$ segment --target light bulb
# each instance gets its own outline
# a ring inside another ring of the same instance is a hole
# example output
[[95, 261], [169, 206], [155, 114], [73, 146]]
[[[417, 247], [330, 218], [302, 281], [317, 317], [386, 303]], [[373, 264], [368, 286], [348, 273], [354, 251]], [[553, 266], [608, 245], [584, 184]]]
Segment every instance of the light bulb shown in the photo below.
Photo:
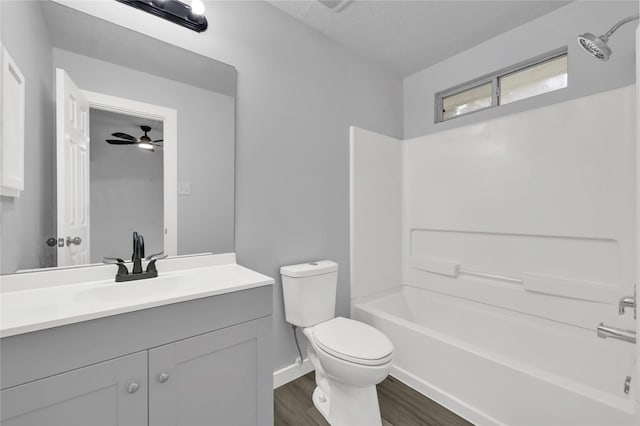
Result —
[[204, 3], [200, 0], [191, 0], [191, 5], [190, 3], [191, 11], [194, 15], [204, 15], [205, 9]]
[[153, 145], [147, 142], [139, 142], [138, 144], [139, 148], [150, 150], [153, 150]]

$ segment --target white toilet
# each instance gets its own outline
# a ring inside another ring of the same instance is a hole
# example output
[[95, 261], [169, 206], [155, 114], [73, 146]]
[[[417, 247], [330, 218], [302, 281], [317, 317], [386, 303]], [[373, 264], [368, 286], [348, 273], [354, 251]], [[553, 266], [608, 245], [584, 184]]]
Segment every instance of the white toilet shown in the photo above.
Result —
[[335, 305], [338, 265], [331, 261], [319, 261], [281, 267], [286, 321], [301, 328], [309, 341], [308, 356], [315, 368], [316, 376], [316, 387], [313, 393], [313, 401], [315, 406], [332, 426], [381, 426], [381, 418], [375, 385], [385, 379], [390, 371], [393, 355], [393, 344], [383, 333], [371, 326], [354, 320], [335, 316]]

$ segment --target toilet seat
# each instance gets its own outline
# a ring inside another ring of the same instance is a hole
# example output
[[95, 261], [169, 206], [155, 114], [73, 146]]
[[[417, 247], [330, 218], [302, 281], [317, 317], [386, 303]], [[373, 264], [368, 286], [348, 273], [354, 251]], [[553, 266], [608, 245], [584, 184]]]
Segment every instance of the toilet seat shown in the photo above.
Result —
[[330, 355], [345, 361], [357, 364], [373, 366], [378, 366], [390, 362], [393, 356], [393, 346], [391, 342], [382, 332], [367, 324], [341, 317], [337, 317], [313, 327], [313, 339], [318, 348]]

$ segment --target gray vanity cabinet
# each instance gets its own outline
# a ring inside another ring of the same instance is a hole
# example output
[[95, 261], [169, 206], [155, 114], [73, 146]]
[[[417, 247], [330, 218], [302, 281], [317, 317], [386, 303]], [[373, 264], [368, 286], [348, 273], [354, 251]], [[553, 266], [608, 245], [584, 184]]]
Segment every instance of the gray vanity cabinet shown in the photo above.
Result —
[[272, 296], [271, 285], [178, 303], [3, 338], [0, 345], [1, 426], [164, 426], [268, 426], [273, 424], [273, 390], [271, 358]]
[[85, 367], [4, 390], [0, 394], [2, 406], [0, 423], [4, 426], [62, 425], [69, 426], [116, 426], [143, 425], [147, 424], [147, 355], [146, 351]]
[[[260, 400], [259, 390], [265, 388], [259, 382], [261, 378], [257, 370], [262, 368], [261, 361], [266, 358], [260, 351], [264, 344], [260, 340], [270, 337], [259, 330], [264, 325], [257, 320], [180, 341], [149, 350], [149, 424], [155, 426], [212, 425], [246, 425], [271, 424], [271, 419], [259, 419], [258, 405]], [[272, 401], [267, 394], [265, 400]]]

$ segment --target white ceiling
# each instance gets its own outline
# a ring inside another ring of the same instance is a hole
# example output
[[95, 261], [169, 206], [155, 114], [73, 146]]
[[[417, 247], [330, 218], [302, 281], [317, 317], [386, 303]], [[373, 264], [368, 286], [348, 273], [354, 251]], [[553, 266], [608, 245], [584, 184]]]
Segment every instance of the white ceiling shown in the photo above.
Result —
[[326, 35], [330, 38], [377, 62], [405, 76], [416, 72], [565, 5], [571, 1], [511, 0], [487, 1], [482, 0], [468, 1], [450, 0], [446, 1], [422, 0], [407, 1], [403, 0], [355, 0], [336, 14], [316, 0], [299, 0], [295, 1], [267, 0], [273, 5]]

